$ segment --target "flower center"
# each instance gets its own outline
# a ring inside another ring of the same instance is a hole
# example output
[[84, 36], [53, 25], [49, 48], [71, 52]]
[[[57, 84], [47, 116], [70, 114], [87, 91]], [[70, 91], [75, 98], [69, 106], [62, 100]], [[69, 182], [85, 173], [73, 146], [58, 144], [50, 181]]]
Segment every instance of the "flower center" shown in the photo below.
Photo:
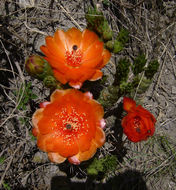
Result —
[[70, 51], [66, 51], [65, 57], [66, 56], [67, 65], [74, 67], [79, 67], [81, 65], [82, 57], [82, 52], [79, 50], [77, 45], [73, 45], [71, 53]]
[[67, 123], [69, 124], [66, 124], [66, 129], [71, 130], [72, 128], [71, 124]]
[[77, 45], [73, 45], [72, 49], [76, 51], [78, 49]]
[[151, 131], [152, 130], [147, 130], [147, 134], [148, 132], [150, 135]]
[[79, 138], [79, 136], [86, 135], [88, 132], [89, 124], [87, 118], [87, 114], [83, 112], [79, 112], [81, 111], [75, 109], [74, 107], [70, 105], [68, 109], [64, 107], [62, 108], [60, 113], [57, 113], [54, 115], [58, 116], [57, 119], [56, 125], [58, 125], [58, 129], [57, 133], [59, 134], [63, 134], [65, 137], [63, 138], [70, 138], [74, 136], [74, 137]]
[[135, 116], [137, 117], [134, 117], [134, 122], [133, 120], [134, 128], [135, 128], [137, 133], [141, 133], [141, 127], [140, 120], [141, 120], [139, 116]]

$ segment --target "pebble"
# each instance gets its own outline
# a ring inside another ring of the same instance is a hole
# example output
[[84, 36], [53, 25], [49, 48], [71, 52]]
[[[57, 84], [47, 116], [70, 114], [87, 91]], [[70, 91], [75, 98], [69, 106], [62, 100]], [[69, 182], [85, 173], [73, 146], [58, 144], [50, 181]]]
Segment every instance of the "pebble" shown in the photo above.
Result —
[[34, 156], [32, 160], [34, 163], [44, 163], [48, 161], [48, 157], [47, 157], [46, 153], [41, 152], [37, 152]]
[[171, 89], [172, 94], [176, 94], [176, 87], [174, 86], [171, 87], [172, 91]]

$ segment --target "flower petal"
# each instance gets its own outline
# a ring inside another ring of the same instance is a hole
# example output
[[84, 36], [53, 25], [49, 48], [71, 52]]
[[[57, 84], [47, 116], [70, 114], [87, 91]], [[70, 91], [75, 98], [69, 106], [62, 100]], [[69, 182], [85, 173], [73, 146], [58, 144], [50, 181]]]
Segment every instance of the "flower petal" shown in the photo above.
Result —
[[143, 127], [143, 131], [142, 131], [144, 135], [148, 136], [146, 137], [151, 136], [154, 134], [155, 129], [154, 125], [155, 123], [151, 120], [152, 119], [144, 116], [146, 115], [141, 115], [141, 122]]
[[66, 77], [71, 83], [82, 83], [89, 78], [91, 78], [91, 77], [94, 73], [95, 72], [94, 69], [82, 66], [80, 68], [74, 69], [67, 69], [66, 73], [65, 71]]
[[51, 134], [39, 136], [37, 144], [40, 149], [47, 152], [57, 152], [63, 157], [70, 157], [77, 154], [79, 151], [78, 146], [75, 140], [72, 137], [72, 140], [66, 141], [66, 139], [62, 136], [55, 135], [54, 133]]
[[104, 67], [108, 62], [110, 60], [111, 54], [108, 50], [104, 49], [103, 52], [103, 61], [101, 65], [100, 64], [98, 68], [100, 69]]
[[70, 28], [72, 29], [67, 30], [65, 33], [67, 40], [68, 42], [69, 40], [69, 48], [67, 49], [71, 50], [72, 50], [72, 49], [74, 45], [78, 46], [79, 49], [82, 37], [82, 32], [79, 30], [75, 28]]
[[92, 140], [90, 148], [88, 148], [90, 149], [84, 152], [79, 152], [78, 154], [78, 158], [80, 161], [84, 161], [88, 160], [93, 157], [96, 152], [97, 148], [97, 146], [95, 142], [93, 141]]
[[77, 141], [79, 148], [80, 151], [83, 152], [89, 150], [90, 146], [91, 146], [91, 142], [93, 137], [93, 135], [89, 133], [90, 134], [85, 135], [81, 135], [78, 139]]
[[67, 91], [57, 89], [51, 94], [50, 98], [51, 102], [57, 101], [67, 93], [65, 92], [69, 92]]
[[91, 61], [89, 60], [100, 58], [102, 59], [103, 46], [103, 42], [97, 41], [95, 41], [84, 53], [83, 51], [83, 55], [82, 62]]
[[145, 117], [146, 117], [150, 118], [153, 122], [154, 124], [156, 121], [156, 120], [154, 116], [152, 115], [154, 114], [152, 114], [147, 110], [140, 105], [138, 107], [137, 105], [136, 112], [138, 111], [140, 114], [145, 115]]
[[38, 123], [38, 128], [40, 132], [40, 134], [44, 135], [54, 131], [56, 128], [53, 118], [46, 116], [42, 118]]
[[40, 108], [45, 108], [49, 103], [50, 105], [50, 102], [46, 102], [48, 101], [40, 103]]
[[64, 162], [66, 159], [67, 158], [63, 157], [58, 153], [53, 152], [49, 152], [48, 155], [48, 156], [50, 160], [51, 161], [59, 164]]
[[90, 92], [85, 92], [84, 95], [86, 97], [89, 99], [93, 99], [93, 94]]
[[43, 110], [45, 109], [41, 108], [39, 109], [33, 114], [32, 121], [34, 127], [32, 131], [33, 135], [36, 136], [37, 136], [39, 132], [38, 129], [38, 122], [42, 119], [43, 115]]
[[[55, 59], [60, 60], [64, 60], [65, 62], [65, 52], [62, 48], [62, 51], [60, 46], [59, 45], [61, 44], [56, 44], [56, 43], [53, 37], [49, 36], [45, 38], [46, 42], [46, 46], [48, 49], [49, 53], [53, 55]], [[47, 56], [49, 56], [48, 54]]]
[[65, 33], [63, 30], [57, 30], [54, 35], [54, 40], [60, 50], [63, 55], [65, 55], [65, 52], [67, 48], [67, 41]]
[[56, 58], [49, 56], [47, 57], [45, 57], [45, 58], [54, 70], [59, 70], [57, 71], [63, 74], [65, 74], [69, 69], [65, 64], [64, 60], [61, 59], [57, 60], [56, 59]]
[[49, 55], [50, 55], [50, 53], [48, 49], [45, 45], [42, 45], [40, 48], [40, 49], [46, 56]]
[[78, 81], [77, 82], [71, 81], [69, 83], [70, 86], [76, 89], [80, 89], [82, 85], [82, 83]]
[[92, 110], [94, 113], [96, 120], [97, 121], [101, 120], [103, 118], [104, 114], [104, 110], [100, 103], [95, 100], [91, 101], [90, 103], [92, 107]]
[[80, 47], [83, 53], [84, 52], [89, 48], [90, 45], [91, 47], [91, 44], [98, 40], [99, 40], [97, 35], [93, 32], [89, 30], [85, 29], [83, 32], [82, 36], [82, 40], [80, 46]]
[[105, 134], [103, 130], [99, 127], [97, 127], [95, 135], [95, 142], [98, 148], [102, 146], [105, 142]]
[[128, 112], [130, 111], [134, 111], [132, 110], [136, 108], [136, 103], [133, 99], [126, 97], [124, 97], [123, 100], [123, 109]]
[[103, 74], [100, 70], [96, 70], [96, 71], [92, 77], [91, 77], [90, 81], [95, 81], [101, 79]]
[[69, 162], [75, 165], [79, 165], [80, 164], [80, 160], [76, 157], [78, 156], [71, 156], [73, 157], [69, 157], [68, 160]]
[[55, 78], [63, 84], [66, 84], [68, 81], [65, 76], [65, 75], [59, 72], [59, 71], [55, 69], [53, 70]]
[[106, 124], [105, 119], [101, 119], [100, 122], [100, 126], [103, 130], [105, 128]]

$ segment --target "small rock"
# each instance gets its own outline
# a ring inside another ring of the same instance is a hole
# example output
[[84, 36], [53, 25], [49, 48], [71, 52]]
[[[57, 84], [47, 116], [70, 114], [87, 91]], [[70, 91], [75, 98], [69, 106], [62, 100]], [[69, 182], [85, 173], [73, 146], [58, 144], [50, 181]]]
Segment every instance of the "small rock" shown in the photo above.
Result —
[[174, 86], [172, 86], [172, 91], [171, 89], [172, 94], [176, 94], [176, 87]]
[[35, 3], [35, 0], [19, 0], [19, 2], [18, 3], [21, 8], [30, 8], [34, 7]]
[[37, 152], [34, 156], [32, 161], [35, 163], [44, 163], [48, 161], [48, 157], [47, 157], [46, 153], [41, 152]]
[[170, 104], [170, 102], [166, 112], [167, 118], [175, 118], [176, 109], [176, 105], [174, 104]]

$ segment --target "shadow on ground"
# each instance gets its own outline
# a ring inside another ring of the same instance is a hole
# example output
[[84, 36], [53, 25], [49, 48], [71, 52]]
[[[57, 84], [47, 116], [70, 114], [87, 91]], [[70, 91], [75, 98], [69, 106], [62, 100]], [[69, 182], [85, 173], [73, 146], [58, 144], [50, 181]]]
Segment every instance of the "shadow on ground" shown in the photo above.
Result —
[[138, 171], [134, 170], [128, 170], [123, 173], [121, 173], [118, 175], [112, 178], [106, 183], [98, 183], [94, 180], [90, 178], [87, 178], [86, 182], [81, 183], [77, 182], [70, 182], [72, 181], [68, 178], [63, 176], [54, 176], [51, 181], [51, 190], [79, 190], [77, 189], [86, 190], [148, 190], [145, 182], [142, 176]]

